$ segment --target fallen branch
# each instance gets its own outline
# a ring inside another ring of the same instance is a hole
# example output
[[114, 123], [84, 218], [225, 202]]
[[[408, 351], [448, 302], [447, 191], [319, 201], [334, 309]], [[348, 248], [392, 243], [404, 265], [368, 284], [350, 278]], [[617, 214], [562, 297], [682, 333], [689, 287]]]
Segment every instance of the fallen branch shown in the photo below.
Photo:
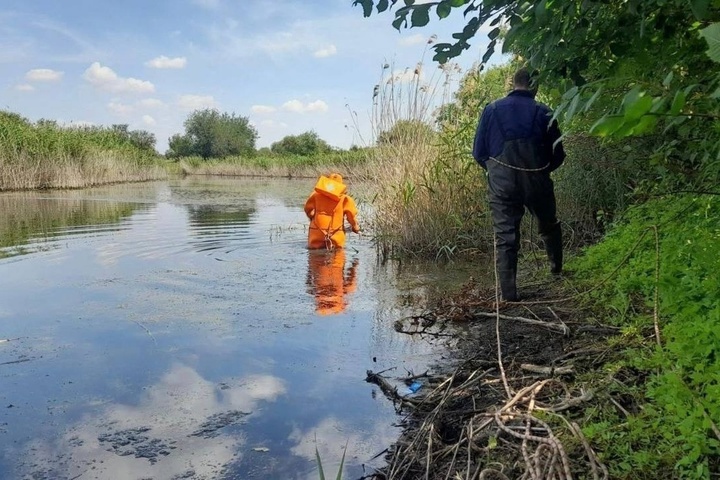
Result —
[[560, 325], [553, 323], [527, 318], [526, 317], [510, 316], [502, 314], [485, 312], [476, 312], [478, 311], [472, 313], [473, 316], [487, 318], [498, 318], [504, 320], [515, 321], [543, 327], [566, 335], [570, 335], [570, 329], [565, 325]]
[[381, 391], [388, 397], [394, 401], [400, 402], [402, 404], [408, 404], [414, 407], [418, 405], [421, 401], [413, 398], [401, 395], [400, 394], [395, 386], [391, 385], [385, 378], [380, 375], [367, 369], [365, 382], [372, 383], [380, 387]]
[[574, 374], [574, 366], [549, 367], [545, 367], [531, 364], [521, 364], [520, 367], [523, 370], [529, 371], [535, 373], [552, 376], [559, 375], [569, 375]]

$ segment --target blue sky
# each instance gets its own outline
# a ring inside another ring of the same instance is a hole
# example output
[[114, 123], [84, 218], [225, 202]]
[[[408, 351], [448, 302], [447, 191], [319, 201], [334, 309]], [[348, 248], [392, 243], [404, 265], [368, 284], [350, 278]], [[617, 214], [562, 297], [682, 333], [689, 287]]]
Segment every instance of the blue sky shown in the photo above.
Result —
[[[17, 112], [34, 121], [44, 117], [67, 123], [106, 125], [126, 122], [134, 129], [145, 129], [156, 134], [159, 152], [165, 152], [169, 135], [183, 132], [182, 122], [193, 109], [211, 107], [249, 117], [259, 132], [258, 147], [267, 146], [287, 135], [313, 130], [332, 145], [344, 148], [369, 141], [373, 86], [393, 69], [382, 70], [383, 64], [390, 63], [398, 76], [422, 60], [429, 38], [436, 34], [441, 42], [465, 24], [459, 11], [441, 22], [434, 20], [425, 28], [397, 31], [391, 27], [392, 13], [363, 18], [361, 7], [351, 7], [352, 0], [125, 0], [119, 3], [99, 0], [4, 0], [0, 20], [0, 108]], [[480, 33], [472, 46], [458, 61], [461, 68], [468, 68], [481, 57], [488, 39]], [[438, 82], [437, 67], [431, 60], [432, 52], [425, 53], [422, 82]], [[357, 126], [352, 120], [351, 110], [357, 112]]]

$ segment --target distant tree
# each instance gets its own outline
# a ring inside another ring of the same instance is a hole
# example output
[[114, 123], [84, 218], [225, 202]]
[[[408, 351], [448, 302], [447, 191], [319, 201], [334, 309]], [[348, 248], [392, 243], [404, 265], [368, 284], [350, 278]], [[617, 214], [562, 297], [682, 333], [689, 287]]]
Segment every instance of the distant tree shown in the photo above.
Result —
[[168, 156], [172, 157], [196, 155], [205, 158], [222, 158], [233, 155], [251, 155], [255, 153], [255, 144], [257, 137], [257, 131], [250, 123], [247, 117], [238, 116], [234, 114], [222, 113], [215, 109], [204, 109], [192, 112], [184, 122], [185, 134], [172, 136], [169, 140], [169, 147]]
[[55, 129], [59, 126], [57, 121], [49, 119], [42, 118], [36, 121], [36, 126], [40, 128], [44, 128]]
[[155, 152], [156, 138], [153, 133], [143, 130], [134, 130], [128, 132], [128, 140], [134, 145], [140, 149]]
[[189, 136], [176, 134], [169, 138], [169, 148], [165, 155], [170, 158], [188, 157], [194, 155], [192, 141]]
[[111, 131], [120, 141], [129, 143], [134, 146], [142, 150], [153, 152], [155, 152], [156, 138], [153, 133], [143, 130], [130, 130], [128, 124], [113, 124], [110, 128]]
[[268, 147], [263, 147], [257, 150], [257, 154], [260, 156], [268, 156], [273, 155], [273, 154], [272, 150]]
[[310, 156], [328, 152], [332, 150], [328, 143], [321, 139], [315, 131], [309, 131], [298, 135], [290, 135], [285, 137], [279, 141], [272, 144], [271, 149], [273, 153], [284, 155], [288, 154], [293, 155]]

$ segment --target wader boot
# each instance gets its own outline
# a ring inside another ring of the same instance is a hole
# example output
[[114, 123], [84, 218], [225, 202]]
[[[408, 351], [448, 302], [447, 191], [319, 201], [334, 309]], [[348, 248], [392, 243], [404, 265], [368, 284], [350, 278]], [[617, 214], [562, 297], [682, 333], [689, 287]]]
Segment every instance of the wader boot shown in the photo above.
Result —
[[498, 270], [498, 278], [500, 286], [501, 298], [504, 301], [515, 302], [519, 300], [516, 287], [516, 270]]
[[550, 270], [553, 275], [558, 275], [562, 272], [563, 256], [562, 230], [559, 221], [547, 228], [541, 229], [541, 237], [543, 240], [550, 264]]

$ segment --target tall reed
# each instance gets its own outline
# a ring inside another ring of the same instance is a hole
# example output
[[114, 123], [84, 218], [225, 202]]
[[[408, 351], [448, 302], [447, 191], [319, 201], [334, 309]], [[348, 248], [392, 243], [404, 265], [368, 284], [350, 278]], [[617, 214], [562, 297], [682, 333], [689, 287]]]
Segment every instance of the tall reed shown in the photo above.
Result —
[[100, 127], [63, 127], [52, 121], [41, 121], [34, 124], [14, 113], [0, 111], [0, 190], [15, 190], [45, 188], [73, 188], [118, 182], [137, 181], [165, 178], [167, 174], [163, 165], [155, 154], [134, 146], [111, 129]]
[[439, 117], [447, 112], [446, 107], [460, 69], [454, 64], [447, 64], [434, 69], [434, 74], [426, 76], [422, 62], [414, 69], [397, 74], [386, 64], [374, 94], [371, 120], [373, 149], [368, 150], [369, 160], [367, 183], [370, 189], [366, 196], [372, 199], [373, 212], [370, 224], [380, 249], [387, 253], [428, 257], [448, 257], [475, 249], [485, 213], [482, 174], [467, 151], [458, 156], [449, 154]]

